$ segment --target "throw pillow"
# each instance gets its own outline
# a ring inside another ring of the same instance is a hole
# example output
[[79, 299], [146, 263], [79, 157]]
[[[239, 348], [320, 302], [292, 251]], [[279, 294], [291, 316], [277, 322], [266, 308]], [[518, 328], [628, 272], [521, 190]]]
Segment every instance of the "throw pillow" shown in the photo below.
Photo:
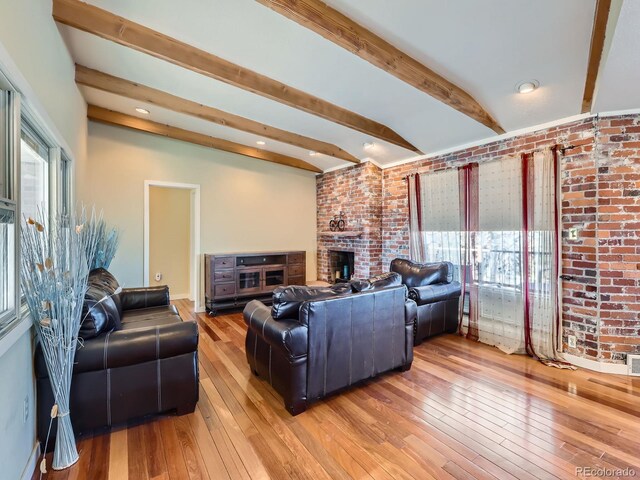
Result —
[[117, 307], [111, 295], [104, 289], [94, 285], [90, 285], [85, 294], [82, 315], [81, 317], [82, 321], [79, 336], [84, 339], [88, 339], [93, 338], [103, 333], [119, 328], [120, 324], [120, 319]]
[[112, 297], [112, 299], [116, 306], [118, 312], [118, 316], [116, 324], [116, 330], [120, 329], [120, 319], [122, 316], [122, 307], [120, 295], [115, 293], [120, 286], [114, 276], [107, 270], [103, 268], [99, 268], [92, 270], [89, 274], [88, 284], [96, 286], [103, 289], [106, 293]]

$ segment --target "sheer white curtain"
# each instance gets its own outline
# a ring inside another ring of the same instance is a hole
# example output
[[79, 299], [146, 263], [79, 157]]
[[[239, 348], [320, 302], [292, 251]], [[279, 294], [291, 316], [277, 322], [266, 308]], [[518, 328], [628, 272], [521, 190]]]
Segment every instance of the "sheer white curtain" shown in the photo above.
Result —
[[559, 340], [558, 301], [558, 270], [556, 181], [557, 159], [554, 151], [547, 149], [527, 158], [524, 169], [527, 173], [527, 205], [525, 214], [527, 218], [527, 249], [528, 287], [525, 293], [525, 301], [528, 301], [528, 319], [530, 336], [529, 343], [529, 353], [537, 357], [544, 362], [553, 362], [558, 359]]
[[508, 157], [479, 165], [478, 230], [475, 234], [474, 266], [475, 270], [473, 277], [477, 283], [478, 340], [489, 345], [494, 345], [506, 353], [525, 353], [525, 340], [523, 316], [522, 275], [522, 171], [520, 158]]
[[[454, 276], [458, 280], [467, 282], [462, 291], [469, 293], [469, 314], [463, 325], [468, 326], [467, 337], [495, 346], [507, 353], [528, 353], [549, 365], [568, 367], [558, 360], [559, 336], [558, 294], [557, 175], [557, 159], [555, 150], [549, 149], [519, 157], [507, 157], [477, 165], [473, 163], [460, 168], [462, 175], [455, 169], [408, 177], [410, 240], [411, 259], [420, 262], [449, 261], [455, 265]], [[466, 276], [461, 275], [460, 269], [463, 264], [468, 265]]]
[[454, 279], [459, 281], [460, 250], [460, 214], [458, 172], [454, 169], [447, 170], [421, 176], [421, 190], [423, 229], [422, 238], [424, 249], [424, 262], [430, 262], [448, 261], [454, 265]]

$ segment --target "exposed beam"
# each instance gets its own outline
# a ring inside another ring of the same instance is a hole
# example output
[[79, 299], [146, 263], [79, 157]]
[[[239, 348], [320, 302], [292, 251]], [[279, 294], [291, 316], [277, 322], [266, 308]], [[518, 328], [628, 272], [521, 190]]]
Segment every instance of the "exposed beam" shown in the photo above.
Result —
[[82, 85], [132, 99], [156, 105], [174, 111], [209, 121], [224, 126], [250, 133], [354, 163], [361, 163], [358, 159], [335, 145], [283, 130], [211, 107], [194, 102], [165, 92], [80, 65], [76, 65], [76, 82]]
[[53, 0], [53, 16], [56, 21], [167, 61], [201, 74], [260, 95], [325, 119], [359, 131], [365, 134], [414, 151], [419, 152], [417, 148], [388, 127], [372, 120], [280, 82], [230, 62], [219, 57], [99, 8], [76, 0]]
[[264, 5], [309, 29], [414, 87], [424, 92], [486, 126], [499, 134], [506, 133], [496, 121], [471, 95], [418, 61], [403, 52], [372, 32], [338, 11], [319, 0], [255, 0]]
[[216, 149], [239, 154], [253, 158], [318, 173], [322, 173], [321, 169], [302, 160], [281, 154], [247, 146], [226, 140], [212, 137], [195, 132], [139, 118], [93, 105], [89, 105], [87, 115], [90, 120], [108, 124], [132, 129]]
[[600, 65], [602, 57], [609, 14], [611, 7], [611, 0], [597, 0], [596, 5], [592, 32], [587, 73], [582, 103], [582, 113], [587, 113], [591, 111], [593, 103], [596, 84]]

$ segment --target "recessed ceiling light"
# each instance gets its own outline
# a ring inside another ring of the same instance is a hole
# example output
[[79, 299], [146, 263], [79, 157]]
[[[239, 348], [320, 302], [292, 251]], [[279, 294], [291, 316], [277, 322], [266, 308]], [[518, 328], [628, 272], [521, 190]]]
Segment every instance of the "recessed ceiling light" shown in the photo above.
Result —
[[261, 146], [266, 144], [266, 142], [261, 140], [260, 140], [256, 142], [258, 145], [262, 145]]
[[309, 155], [312, 156], [314, 156], [318, 155], [318, 152], [314, 151], [309, 151]]
[[137, 107], [135, 108], [136, 112], [146, 115], [150, 114], [150, 111], [141, 107]]
[[529, 80], [531, 81], [527, 81], [519, 83], [516, 88], [517, 92], [521, 94], [527, 94], [532, 92], [538, 88], [539, 86], [539, 82], [535, 80]]
[[373, 142], [365, 142], [367, 143], [363, 143], [363, 149], [368, 150], [372, 149], [375, 145]]

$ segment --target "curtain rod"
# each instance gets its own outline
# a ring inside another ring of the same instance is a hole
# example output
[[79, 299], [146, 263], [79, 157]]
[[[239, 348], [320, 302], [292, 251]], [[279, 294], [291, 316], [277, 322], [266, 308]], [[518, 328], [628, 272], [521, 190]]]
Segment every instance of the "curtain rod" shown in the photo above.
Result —
[[[552, 150], [558, 150], [564, 155], [566, 151], [576, 148], [576, 146], [571, 144], [564, 146], [559, 144], [555, 144], [550, 146], [549, 145], [537, 148], [524, 153], [533, 153], [540, 152], [548, 148]], [[404, 177], [405, 181], [410, 177], [408, 176], [414, 175], [420, 173], [417, 167], [412, 173], [408, 174]], [[446, 169], [439, 169], [437, 172], [445, 170]]]

